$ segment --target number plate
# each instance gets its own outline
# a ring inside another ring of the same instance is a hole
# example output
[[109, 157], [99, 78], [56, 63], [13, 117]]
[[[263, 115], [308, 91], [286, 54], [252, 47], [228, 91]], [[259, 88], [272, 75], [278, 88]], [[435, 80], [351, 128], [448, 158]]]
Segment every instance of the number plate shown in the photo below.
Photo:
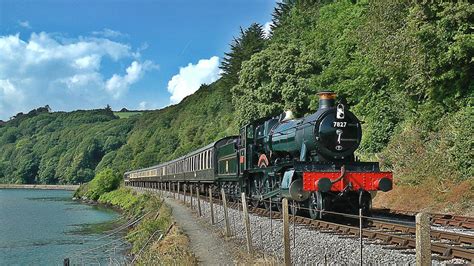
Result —
[[348, 122], [333, 122], [333, 127], [338, 128], [342, 128], [346, 127], [347, 123]]

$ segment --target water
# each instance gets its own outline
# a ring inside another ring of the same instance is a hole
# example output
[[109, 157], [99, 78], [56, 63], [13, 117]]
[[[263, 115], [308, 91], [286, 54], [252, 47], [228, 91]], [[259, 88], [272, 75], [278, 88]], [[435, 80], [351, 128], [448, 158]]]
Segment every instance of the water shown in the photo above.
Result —
[[106, 233], [102, 230], [89, 230], [85, 233], [84, 228], [97, 229], [98, 225], [107, 225], [119, 218], [119, 214], [111, 210], [77, 203], [71, 200], [73, 191], [49, 190], [5, 189], [0, 189], [0, 265], [62, 265], [64, 258], [69, 257], [72, 264], [99, 264], [123, 262], [125, 258], [124, 253], [127, 246], [120, 235], [115, 234], [105, 237]]

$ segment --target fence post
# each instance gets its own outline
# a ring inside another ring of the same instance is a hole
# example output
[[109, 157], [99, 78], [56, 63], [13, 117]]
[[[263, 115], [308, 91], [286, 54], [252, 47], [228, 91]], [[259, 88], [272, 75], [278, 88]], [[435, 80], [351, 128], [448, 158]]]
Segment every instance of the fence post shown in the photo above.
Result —
[[196, 189], [197, 204], [198, 212], [198, 213], [201, 218], [202, 214], [201, 211], [200, 196], [199, 186], [197, 186]]
[[363, 265], [363, 233], [362, 229], [363, 225], [362, 213], [362, 209], [360, 207], [359, 212], [359, 225], [360, 249], [360, 265]]
[[186, 198], [187, 184], [184, 184], [183, 192], [184, 191], [183, 196], [184, 198], [183, 199], [185, 206], [186, 204]]
[[226, 196], [223, 188], [222, 187], [221, 192], [223, 203], [224, 212], [225, 228], [225, 236], [227, 237], [231, 236], [230, 225], [229, 223], [228, 212], [226, 198]]
[[213, 188], [209, 187], [209, 196], [210, 212], [211, 220], [211, 224], [214, 225], [214, 217], [213, 204], [212, 193], [212, 189]]
[[193, 185], [191, 185], [190, 188], [190, 206], [192, 210], [193, 208]]
[[430, 229], [430, 222], [429, 215], [425, 213], [418, 213], [416, 216], [416, 265], [419, 266], [431, 265], [431, 250]]
[[290, 245], [289, 224], [288, 204], [288, 200], [287, 197], [282, 200], [283, 214], [283, 232], [284, 252], [284, 263], [286, 266], [290, 266], [291, 264], [290, 251]]
[[251, 234], [250, 221], [247, 206], [245, 193], [242, 193], [241, 196], [242, 200], [243, 216], [244, 220], [243, 221], [246, 231], [247, 249], [249, 254], [252, 254], [253, 250], [252, 249], [252, 241]]
[[180, 199], [180, 182], [178, 182], [177, 187], [177, 197], [179, 201]]

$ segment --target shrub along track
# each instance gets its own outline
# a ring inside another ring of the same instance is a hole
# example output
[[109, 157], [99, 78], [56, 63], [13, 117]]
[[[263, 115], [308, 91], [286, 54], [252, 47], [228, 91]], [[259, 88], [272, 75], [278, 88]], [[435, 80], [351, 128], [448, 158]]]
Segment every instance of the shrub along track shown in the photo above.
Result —
[[[400, 249], [413, 249], [416, 247], [415, 232], [415, 227], [397, 223], [396, 220], [390, 221], [369, 217], [362, 217], [370, 220], [370, 226], [366, 227], [362, 230], [363, 237], [372, 240], [381, 240], [381, 245], [387, 245], [387, 248]], [[435, 230], [431, 230], [431, 249], [432, 253], [439, 254], [438, 258], [444, 260], [458, 258], [466, 260], [470, 262], [474, 262], [474, 236], [452, 232], [448, 232]], [[310, 218], [301, 216], [290, 215], [290, 221], [302, 225], [308, 226], [313, 229], [322, 230], [327, 233], [333, 233], [337, 235], [342, 235], [359, 236], [359, 227], [342, 223], [319, 220], [314, 220]], [[272, 211], [256, 207], [250, 207], [249, 212], [274, 219], [282, 219], [282, 214], [278, 211]], [[235, 201], [228, 204], [230, 208], [238, 209], [242, 208], [240, 202]], [[358, 219], [360, 216], [354, 215], [344, 214], [346, 223], [348, 218]], [[218, 197], [214, 197], [214, 203], [222, 206], [222, 200]], [[190, 198], [196, 194], [184, 193]], [[202, 196], [201, 199], [207, 201], [207, 197]], [[145, 188], [143, 189], [152, 191], [154, 189]]]

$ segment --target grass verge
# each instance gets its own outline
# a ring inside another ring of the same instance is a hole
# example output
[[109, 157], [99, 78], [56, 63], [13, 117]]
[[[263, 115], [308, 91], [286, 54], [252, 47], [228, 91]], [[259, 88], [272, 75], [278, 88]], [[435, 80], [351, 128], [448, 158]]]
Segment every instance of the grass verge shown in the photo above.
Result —
[[102, 204], [110, 205], [121, 209], [128, 220], [145, 215], [140, 222], [130, 229], [126, 237], [128, 241], [132, 244], [131, 254], [135, 256], [135, 263], [138, 265], [170, 264], [177, 265], [193, 265], [197, 264], [197, 260], [190, 250], [188, 238], [174, 222], [170, 209], [159, 197], [147, 193], [141, 194], [135, 192], [127, 188], [119, 187], [118, 189], [102, 194], [97, 201]]

